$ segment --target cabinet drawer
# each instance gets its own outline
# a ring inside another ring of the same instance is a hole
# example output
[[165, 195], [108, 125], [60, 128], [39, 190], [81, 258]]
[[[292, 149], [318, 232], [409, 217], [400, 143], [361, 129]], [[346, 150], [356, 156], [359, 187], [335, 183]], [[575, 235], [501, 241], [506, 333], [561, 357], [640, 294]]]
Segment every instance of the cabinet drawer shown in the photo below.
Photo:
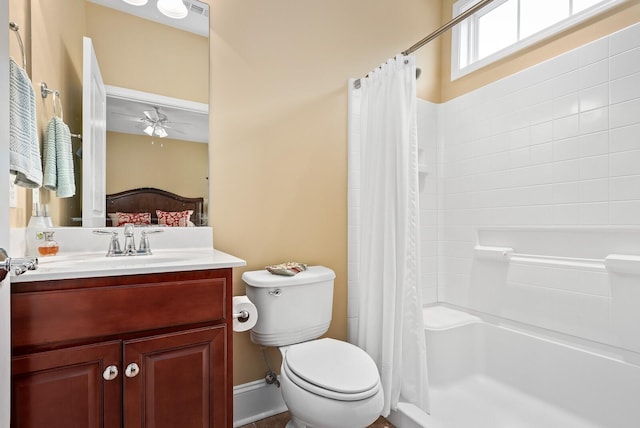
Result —
[[12, 293], [12, 347], [34, 346], [69, 341], [76, 341], [94, 337], [107, 337], [136, 332], [193, 324], [212, 322], [225, 319], [225, 302], [227, 283], [227, 275], [211, 278], [163, 281], [157, 277], [146, 278], [142, 275], [139, 282], [128, 281], [124, 284], [118, 285], [116, 277], [113, 285], [104, 286], [103, 282], [92, 288], [90, 279], [80, 288]]

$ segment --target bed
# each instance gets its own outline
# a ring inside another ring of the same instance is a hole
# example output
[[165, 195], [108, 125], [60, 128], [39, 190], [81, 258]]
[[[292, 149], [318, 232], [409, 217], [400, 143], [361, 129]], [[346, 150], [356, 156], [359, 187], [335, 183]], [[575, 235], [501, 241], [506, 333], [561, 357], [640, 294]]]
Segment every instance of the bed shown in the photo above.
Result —
[[[107, 226], [115, 226], [119, 225], [114, 223], [116, 221], [116, 213], [121, 213], [119, 218], [122, 219], [122, 214], [127, 213], [132, 215], [145, 213], [150, 213], [150, 224], [157, 225], [171, 225], [164, 221], [167, 214], [175, 214], [180, 212], [189, 211], [188, 220], [188, 224], [179, 224], [182, 226], [202, 226], [207, 224], [204, 215], [204, 198], [200, 197], [195, 198], [182, 196], [163, 190], [155, 188], [146, 187], [128, 190], [117, 193], [106, 195], [106, 210], [107, 214], [106, 223]], [[158, 217], [156, 210], [162, 211], [160, 220]]]

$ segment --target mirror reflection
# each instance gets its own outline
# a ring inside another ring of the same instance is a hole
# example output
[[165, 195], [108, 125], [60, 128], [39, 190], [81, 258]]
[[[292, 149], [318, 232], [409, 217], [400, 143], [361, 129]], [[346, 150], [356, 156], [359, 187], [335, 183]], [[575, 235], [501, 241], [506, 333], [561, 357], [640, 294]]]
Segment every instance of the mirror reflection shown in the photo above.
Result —
[[[193, 0], [186, 2], [189, 14], [187, 18], [178, 20], [165, 17], [157, 11], [155, 0], [150, 0], [146, 6], [133, 6], [121, 0], [67, 0], [63, 2], [10, 0], [11, 19], [26, 21], [31, 33], [31, 40], [27, 41], [30, 63], [28, 67], [34, 87], [45, 81], [49, 88], [59, 90], [65, 121], [73, 134], [82, 132], [83, 35], [91, 39], [107, 91], [106, 169], [102, 172], [90, 169], [80, 139], [73, 140], [75, 179], [77, 190], [73, 197], [57, 198], [55, 192], [42, 189], [32, 195], [30, 190], [19, 188], [18, 206], [12, 212], [11, 225], [20, 227], [26, 226], [34, 203], [47, 204], [54, 226], [81, 226], [82, 213], [83, 175], [102, 174], [106, 195], [144, 187], [152, 187], [188, 198], [203, 197], [206, 214], [208, 199], [208, 51], [209, 5]], [[38, 123], [41, 137], [53, 113], [53, 100], [37, 98]], [[195, 25], [200, 25], [196, 30], [184, 31]], [[198, 224], [206, 224], [205, 216]]]

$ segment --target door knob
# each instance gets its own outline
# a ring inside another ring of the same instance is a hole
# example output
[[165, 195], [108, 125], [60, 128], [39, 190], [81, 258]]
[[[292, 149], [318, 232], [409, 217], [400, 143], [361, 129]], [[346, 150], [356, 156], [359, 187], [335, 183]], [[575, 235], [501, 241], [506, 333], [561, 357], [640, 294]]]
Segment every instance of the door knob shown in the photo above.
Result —
[[135, 363], [131, 363], [126, 367], [125, 371], [125, 375], [130, 378], [137, 376], [140, 370], [139, 366]]
[[113, 380], [118, 377], [118, 369], [116, 365], [110, 365], [104, 370], [103, 374], [103, 378], [108, 381]]
[[8, 272], [10, 272], [13, 268], [16, 275], [20, 275], [28, 270], [33, 270], [37, 269], [38, 259], [33, 257], [21, 258], [10, 258], [3, 248], [0, 248], [0, 281], [4, 280]]

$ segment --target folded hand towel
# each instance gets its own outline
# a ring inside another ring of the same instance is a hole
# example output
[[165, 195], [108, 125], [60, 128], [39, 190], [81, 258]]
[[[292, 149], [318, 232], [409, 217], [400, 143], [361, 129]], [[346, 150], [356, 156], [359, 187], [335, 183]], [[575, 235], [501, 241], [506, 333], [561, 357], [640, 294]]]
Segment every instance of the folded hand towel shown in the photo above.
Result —
[[10, 84], [9, 105], [9, 137], [10, 173], [16, 175], [15, 184], [26, 188], [37, 188], [41, 186], [43, 178], [36, 120], [35, 94], [29, 78], [25, 70], [24, 70], [10, 58], [9, 80]]
[[57, 197], [61, 198], [72, 197], [75, 193], [75, 185], [71, 138], [68, 126], [59, 117], [54, 116], [50, 121], [47, 127], [44, 145], [44, 187], [50, 190], [55, 190]]
[[293, 276], [298, 273], [307, 269], [307, 265], [302, 263], [292, 262], [287, 262], [282, 264], [266, 266], [265, 269], [271, 273], [274, 274], [288, 276]]

